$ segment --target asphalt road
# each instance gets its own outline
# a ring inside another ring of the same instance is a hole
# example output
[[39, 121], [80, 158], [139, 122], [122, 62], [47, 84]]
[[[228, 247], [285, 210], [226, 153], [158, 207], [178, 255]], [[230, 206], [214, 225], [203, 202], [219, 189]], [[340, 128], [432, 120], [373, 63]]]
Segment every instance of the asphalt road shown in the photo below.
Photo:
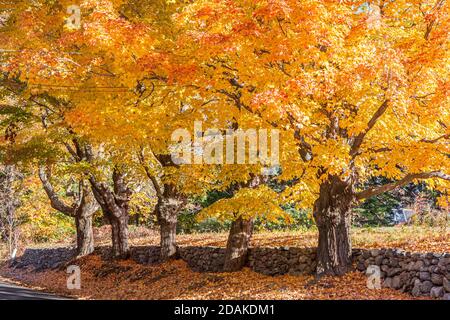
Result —
[[30, 289], [25, 288], [1, 282], [0, 283], [0, 300], [64, 300], [67, 298], [60, 297], [53, 295], [44, 293]]

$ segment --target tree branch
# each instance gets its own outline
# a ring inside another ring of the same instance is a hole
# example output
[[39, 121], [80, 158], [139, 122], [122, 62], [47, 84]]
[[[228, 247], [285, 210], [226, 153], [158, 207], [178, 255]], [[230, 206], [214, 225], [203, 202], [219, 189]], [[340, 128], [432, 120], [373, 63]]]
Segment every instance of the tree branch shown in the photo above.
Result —
[[350, 154], [353, 158], [357, 155], [360, 148], [368, 132], [374, 127], [378, 120], [386, 111], [388, 107], [388, 104], [389, 100], [385, 100], [378, 109], [369, 121], [366, 129], [364, 130], [356, 136], [353, 142], [351, 147]]
[[79, 190], [80, 196], [80, 200], [77, 205], [77, 211], [80, 212], [80, 209], [85, 208], [86, 211], [88, 215], [91, 215], [95, 213], [100, 207], [99, 203], [98, 203], [93, 194], [93, 192], [90, 192], [89, 187], [85, 184], [83, 180], [81, 180], [79, 184], [80, 192]]
[[156, 178], [150, 171], [147, 164], [145, 163], [145, 159], [144, 152], [141, 148], [141, 150], [138, 154], [138, 158], [140, 163], [144, 169], [145, 173], [152, 183], [156, 193], [157, 197], [160, 198], [162, 197], [162, 191], [160, 186]]
[[448, 139], [450, 138], [450, 134], [445, 134], [443, 135], [438, 137], [434, 139], [422, 139], [421, 142], [430, 143], [432, 144], [437, 142], [442, 139]]
[[119, 218], [118, 212], [120, 209], [116, 202], [116, 198], [114, 193], [106, 183], [97, 181], [93, 175], [89, 176], [89, 181], [92, 187], [92, 190], [95, 198], [101, 207], [104, 212], [109, 212], [115, 216]]
[[291, 125], [294, 129], [294, 137], [299, 141], [298, 146], [299, 147], [298, 152], [304, 162], [309, 161], [313, 158], [312, 152], [312, 148], [310, 144], [306, 142], [304, 138], [301, 134], [299, 129], [297, 127], [296, 122], [294, 117], [290, 112], [286, 111], [287, 116], [289, 121]]
[[61, 212], [69, 216], [74, 216], [75, 208], [67, 205], [60, 200], [53, 187], [50, 181], [46, 171], [48, 168], [43, 167], [45, 166], [40, 166], [39, 169], [39, 177], [43, 185], [43, 187], [50, 201], [52, 208]]
[[433, 171], [431, 172], [408, 174], [402, 179], [392, 183], [387, 184], [382, 186], [370, 188], [356, 194], [357, 199], [360, 200], [364, 199], [369, 198], [405, 185], [417, 179], [421, 179], [438, 178], [450, 181], [450, 175], [439, 171]]

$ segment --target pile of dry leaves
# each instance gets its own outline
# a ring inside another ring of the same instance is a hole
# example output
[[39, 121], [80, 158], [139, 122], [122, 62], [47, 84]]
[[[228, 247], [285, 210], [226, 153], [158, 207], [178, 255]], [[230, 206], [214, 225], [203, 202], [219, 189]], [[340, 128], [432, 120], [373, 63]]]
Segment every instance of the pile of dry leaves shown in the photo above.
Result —
[[367, 278], [359, 272], [352, 272], [342, 277], [325, 277], [317, 281], [311, 276], [291, 276], [287, 275], [272, 277], [256, 273], [247, 268], [239, 272], [233, 273], [198, 273], [191, 271], [184, 261], [174, 261], [155, 266], [143, 266], [131, 261], [111, 262], [103, 262], [99, 256], [93, 255], [77, 260], [81, 270], [81, 290], [68, 290], [66, 285], [67, 277], [65, 270], [42, 272], [38, 273], [1, 268], [1, 273], [4, 277], [13, 278], [30, 286], [62, 295], [72, 296], [87, 299], [412, 299], [410, 295], [393, 290], [384, 288], [379, 290], [368, 289], [366, 285]]

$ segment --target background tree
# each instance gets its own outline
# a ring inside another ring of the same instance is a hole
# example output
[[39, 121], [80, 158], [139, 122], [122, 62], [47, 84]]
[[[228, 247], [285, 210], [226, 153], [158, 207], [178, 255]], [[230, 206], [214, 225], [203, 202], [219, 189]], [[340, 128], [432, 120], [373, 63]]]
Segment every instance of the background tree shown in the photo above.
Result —
[[0, 231], [1, 239], [7, 242], [8, 245], [9, 257], [14, 258], [17, 251], [19, 238], [19, 227], [24, 221], [23, 215], [18, 214], [17, 209], [20, 205], [20, 196], [23, 179], [23, 174], [17, 170], [17, 169], [14, 165], [8, 164], [10, 165], [4, 165], [0, 167]]
[[267, 176], [255, 175], [248, 182], [238, 183], [233, 185], [228, 188], [227, 193], [231, 194], [231, 197], [220, 199], [215, 202], [201, 211], [197, 219], [202, 219], [214, 217], [221, 221], [231, 221], [231, 224], [225, 253], [224, 270], [226, 272], [238, 271], [244, 266], [247, 261], [249, 248], [253, 229], [254, 220], [257, 219], [274, 223], [280, 223], [280, 217], [289, 222], [291, 217], [280, 208], [280, 198], [276, 192], [269, 188], [264, 184], [268, 178]]

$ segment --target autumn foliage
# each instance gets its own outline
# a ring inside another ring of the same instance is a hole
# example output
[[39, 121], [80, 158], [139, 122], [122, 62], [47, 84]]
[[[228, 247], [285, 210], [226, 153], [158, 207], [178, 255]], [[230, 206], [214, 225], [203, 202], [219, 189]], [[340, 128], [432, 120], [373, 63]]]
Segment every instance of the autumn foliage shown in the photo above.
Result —
[[[289, 204], [311, 211], [319, 231], [317, 273], [322, 274], [343, 274], [350, 270], [352, 246], [349, 233], [353, 208], [361, 201], [409, 183], [423, 181], [440, 195], [438, 205], [447, 208], [450, 174], [449, 113], [450, 69], [450, 10], [447, 2], [440, 0], [389, 1], [207, 0], [189, 1], [81, 0], [76, 4], [80, 10], [79, 26], [71, 22], [67, 8], [73, 1], [33, 1], [17, 1], [4, 20], [5, 32], [0, 32], [1, 54], [1, 123], [4, 134], [1, 140], [1, 162], [18, 164], [35, 174], [40, 166], [43, 186], [53, 204], [69, 202], [50, 190], [51, 171], [59, 173], [58, 181], [68, 179], [77, 186], [69, 212], [79, 225], [80, 245], [90, 237], [86, 229], [94, 212], [85, 213], [76, 203], [96, 200], [112, 229], [113, 254], [117, 257], [128, 257], [128, 222], [132, 205], [145, 206], [161, 227], [161, 259], [176, 258], [176, 218], [192, 199], [213, 190], [226, 192], [231, 196], [220, 200], [201, 211], [199, 217], [233, 221], [229, 241], [230, 258], [234, 249], [242, 255], [229, 265], [231, 271], [239, 269], [249, 244], [235, 235], [243, 231], [249, 239], [254, 219], [290, 221], [282, 205]], [[265, 164], [175, 164], [171, 161], [172, 133], [179, 128], [191, 129], [195, 121], [203, 121], [204, 128], [233, 129], [275, 129], [280, 131], [280, 156], [277, 174], [268, 177], [261, 173]], [[379, 185], [368, 184], [373, 177], [385, 177], [389, 182]], [[92, 253], [93, 244], [79, 253]]]

